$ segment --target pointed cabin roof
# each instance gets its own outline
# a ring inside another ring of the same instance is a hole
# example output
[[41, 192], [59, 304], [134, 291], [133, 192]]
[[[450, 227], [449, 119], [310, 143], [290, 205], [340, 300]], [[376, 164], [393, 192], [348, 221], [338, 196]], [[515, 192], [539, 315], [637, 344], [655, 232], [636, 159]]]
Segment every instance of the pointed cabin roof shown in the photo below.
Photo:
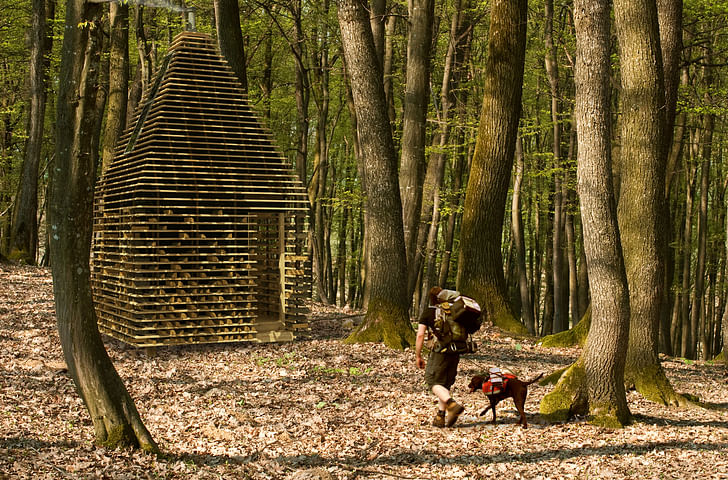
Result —
[[274, 146], [271, 133], [261, 124], [242, 93], [242, 86], [209, 35], [192, 32], [184, 32], [177, 35], [138, 107], [132, 125], [120, 139], [114, 160], [102, 177], [99, 187], [104, 196], [105, 208], [122, 208], [130, 202], [137, 205], [160, 201], [181, 204], [189, 201], [208, 202], [255, 211], [307, 211], [308, 201], [305, 188], [292, 168]]

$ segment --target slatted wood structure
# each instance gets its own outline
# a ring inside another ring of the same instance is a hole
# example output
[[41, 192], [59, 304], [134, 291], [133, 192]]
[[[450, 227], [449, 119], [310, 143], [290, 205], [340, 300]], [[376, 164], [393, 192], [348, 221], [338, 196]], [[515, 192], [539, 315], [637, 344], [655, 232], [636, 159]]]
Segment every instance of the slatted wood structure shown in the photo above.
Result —
[[308, 208], [305, 188], [275, 147], [270, 134], [254, 115], [235, 76], [208, 35], [184, 31], [176, 37], [135, 114], [135, 119], [118, 144], [114, 160], [97, 184], [92, 255], [92, 281], [99, 331], [129, 344], [147, 347], [169, 344], [280, 341], [293, 339], [294, 332], [308, 329], [305, 301], [311, 294], [310, 270], [305, 249], [305, 224]]

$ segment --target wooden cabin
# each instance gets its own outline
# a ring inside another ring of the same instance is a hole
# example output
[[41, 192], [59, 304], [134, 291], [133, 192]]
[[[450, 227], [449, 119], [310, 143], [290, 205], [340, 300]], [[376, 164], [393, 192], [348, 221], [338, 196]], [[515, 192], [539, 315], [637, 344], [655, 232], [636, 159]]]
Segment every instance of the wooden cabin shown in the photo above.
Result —
[[116, 147], [115, 159], [99, 181], [95, 197], [92, 260], [92, 285], [99, 329], [103, 333], [133, 346], [146, 347], [174, 344], [287, 341], [308, 328], [306, 301], [310, 298], [311, 276], [306, 244], [307, 195], [303, 184], [275, 146], [270, 132], [260, 124], [242, 92], [241, 86], [209, 35], [185, 31], [176, 37], [135, 113], [134, 120]]

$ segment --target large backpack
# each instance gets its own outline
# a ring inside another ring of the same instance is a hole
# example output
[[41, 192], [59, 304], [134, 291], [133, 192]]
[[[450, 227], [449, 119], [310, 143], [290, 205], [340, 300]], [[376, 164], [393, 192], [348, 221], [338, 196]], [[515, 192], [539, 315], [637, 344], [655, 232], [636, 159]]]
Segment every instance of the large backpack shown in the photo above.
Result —
[[459, 292], [442, 290], [446, 293], [438, 298], [441, 302], [433, 306], [435, 310], [435, 319], [432, 331], [437, 339], [433, 347], [436, 352], [471, 353], [475, 351], [475, 345], [471, 336], [482, 326], [480, 306], [471, 298], [460, 295]]

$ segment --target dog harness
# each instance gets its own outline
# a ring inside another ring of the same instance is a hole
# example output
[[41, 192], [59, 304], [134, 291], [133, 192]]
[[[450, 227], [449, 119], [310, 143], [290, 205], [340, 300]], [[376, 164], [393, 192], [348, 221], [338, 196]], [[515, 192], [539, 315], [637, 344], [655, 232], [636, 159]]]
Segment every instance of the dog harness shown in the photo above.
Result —
[[513, 374], [502, 372], [499, 368], [495, 367], [490, 369], [490, 376], [487, 381], [483, 382], [482, 389], [483, 393], [488, 396], [498, 394], [505, 390], [507, 384], [510, 379], [517, 378]]

